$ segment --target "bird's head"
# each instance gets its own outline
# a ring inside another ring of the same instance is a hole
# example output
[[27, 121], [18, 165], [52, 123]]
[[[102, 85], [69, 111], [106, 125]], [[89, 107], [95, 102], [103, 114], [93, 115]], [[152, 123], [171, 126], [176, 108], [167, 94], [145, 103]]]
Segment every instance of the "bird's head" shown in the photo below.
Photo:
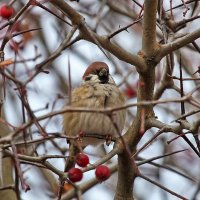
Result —
[[110, 83], [114, 83], [114, 81], [109, 73], [109, 68], [107, 64], [103, 62], [93, 62], [93, 63], [89, 65], [85, 72], [83, 76], [83, 80], [85, 83], [88, 82], [98, 83], [103, 84]]

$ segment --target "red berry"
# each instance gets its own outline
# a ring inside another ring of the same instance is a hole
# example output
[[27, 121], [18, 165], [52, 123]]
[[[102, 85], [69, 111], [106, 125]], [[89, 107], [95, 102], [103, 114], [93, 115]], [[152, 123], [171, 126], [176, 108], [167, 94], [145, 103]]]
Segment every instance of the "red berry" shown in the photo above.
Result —
[[69, 179], [73, 182], [77, 182], [80, 181], [83, 177], [83, 172], [78, 168], [72, 168], [68, 171], [68, 175]]
[[78, 153], [76, 156], [76, 162], [80, 167], [84, 167], [88, 165], [89, 163], [89, 158], [86, 154], [82, 153]]
[[132, 98], [136, 97], [137, 93], [137, 92], [134, 87], [129, 87], [129, 86], [125, 89], [124, 93], [125, 91], [125, 95], [129, 98]]
[[8, 19], [13, 15], [14, 11], [13, 7], [6, 5], [8, 4], [3, 4], [0, 8], [0, 16], [1, 16], [6, 19]]
[[99, 181], [103, 181], [107, 180], [110, 176], [110, 171], [108, 167], [104, 165], [101, 165], [97, 167], [95, 173], [96, 177]]

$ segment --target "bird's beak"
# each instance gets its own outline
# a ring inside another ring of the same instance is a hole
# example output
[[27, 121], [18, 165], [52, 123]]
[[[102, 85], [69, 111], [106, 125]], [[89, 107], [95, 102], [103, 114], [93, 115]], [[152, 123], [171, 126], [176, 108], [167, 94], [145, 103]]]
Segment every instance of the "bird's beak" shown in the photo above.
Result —
[[108, 76], [108, 73], [106, 69], [105, 68], [103, 69], [99, 72], [99, 76], [102, 76], [100, 77], [104, 76]]
[[108, 81], [108, 75], [109, 75], [108, 71], [104, 68], [99, 72], [98, 76], [99, 74], [99, 78], [101, 82], [102, 83], [107, 83]]

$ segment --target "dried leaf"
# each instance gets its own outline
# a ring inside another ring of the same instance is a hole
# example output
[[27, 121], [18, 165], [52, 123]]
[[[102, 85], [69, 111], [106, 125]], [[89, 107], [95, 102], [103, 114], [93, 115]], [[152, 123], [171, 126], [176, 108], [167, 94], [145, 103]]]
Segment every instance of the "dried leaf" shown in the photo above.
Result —
[[11, 58], [6, 60], [5, 60], [1, 62], [0, 63], [0, 68], [3, 68], [11, 64], [13, 64], [13, 62]]

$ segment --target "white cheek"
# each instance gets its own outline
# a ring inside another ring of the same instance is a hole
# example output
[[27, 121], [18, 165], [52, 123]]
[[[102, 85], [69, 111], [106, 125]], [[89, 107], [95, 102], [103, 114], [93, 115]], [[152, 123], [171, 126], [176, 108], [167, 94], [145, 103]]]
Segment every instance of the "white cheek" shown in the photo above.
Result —
[[97, 75], [92, 74], [91, 76], [90, 74], [91, 79], [86, 81], [84, 80], [82, 80], [82, 84], [93, 83], [99, 83], [100, 81]]
[[92, 78], [89, 80], [92, 82], [100, 82], [100, 81], [97, 75], [92, 75]]
[[[100, 83], [101, 81], [99, 79], [98, 75], [93, 75], [95, 74], [91, 75], [91, 79], [87, 81], [83, 80], [82, 79], [82, 84], [89, 83]], [[109, 79], [108, 83], [113, 84], [115, 84], [115, 82], [111, 75], [109, 75]]]

